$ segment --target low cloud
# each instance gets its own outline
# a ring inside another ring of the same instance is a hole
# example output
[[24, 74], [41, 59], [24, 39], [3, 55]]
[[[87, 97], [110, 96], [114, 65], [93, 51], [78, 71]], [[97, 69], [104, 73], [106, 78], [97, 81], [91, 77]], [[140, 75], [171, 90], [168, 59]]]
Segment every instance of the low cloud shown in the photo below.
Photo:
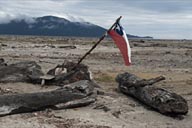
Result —
[[30, 24], [30, 23], [34, 23], [35, 21], [35, 19], [33, 17], [21, 14], [12, 15], [8, 14], [5, 14], [4, 12], [4, 14], [0, 12], [0, 20], [1, 18], [0, 23], [3, 24], [8, 23], [12, 21], [13, 20], [17, 22], [18, 20], [18, 22], [22, 20], [23, 20]]
[[37, 0], [26, 0], [28, 1], [20, 0], [5, 0], [0, 2], [0, 23], [10, 22], [11, 20], [16, 18], [17, 20], [24, 19], [28, 22], [34, 22], [32, 17], [38, 17], [48, 15], [52, 15], [62, 17], [74, 21], [87, 21], [101, 26], [107, 28], [113, 23], [115, 19], [121, 15], [123, 16], [122, 23], [127, 33], [138, 35], [146, 35], [153, 36], [156, 38], [192, 38], [192, 35], [188, 33], [192, 33], [192, 27], [191, 23], [192, 19], [192, 1], [186, 0], [178, 1], [180, 0], [168, 0], [164, 1], [156, 0], [106, 0], [102, 1], [90, 0]]

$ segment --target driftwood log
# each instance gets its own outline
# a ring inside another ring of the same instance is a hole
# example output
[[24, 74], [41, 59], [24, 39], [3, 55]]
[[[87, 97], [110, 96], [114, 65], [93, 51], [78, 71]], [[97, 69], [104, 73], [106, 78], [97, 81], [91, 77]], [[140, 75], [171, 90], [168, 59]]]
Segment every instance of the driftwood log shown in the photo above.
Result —
[[[4, 95], [0, 95], [0, 116], [4, 116], [6, 115], [19, 113], [30, 112], [40, 110], [42, 110], [46, 108], [56, 106], [56, 108], [58, 104], [58, 109], [65, 108], [79, 107], [87, 105], [93, 102], [94, 102], [93, 91], [94, 87], [94, 83], [85, 80], [83, 81], [76, 82], [74, 83], [66, 86], [59, 89], [47, 92], [28, 93], [22, 94], [14, 94]], [[90, 97], [91, 99], [88, 98]]]
[[153, 108], [163, 114], [174, 115], [178, 115], [187, 114], [188, 110], [188, 105], [186, 100], [181, 96], [175, 93], [167, 91], [167, 90], [153, 86], [149, 86], [155, 83], [164, 79], [164, 77], [159, 77], [152, 79], [147, 80], [143, 79], [140, 78], [132, 74], [128, 73], [122, 73], [124, 74], [120, 74], [116, 77], [116, 81], [119, 83], [119, 87], [120, 91], [129, 96], [131, 96], [137, 99], [143, 103]]

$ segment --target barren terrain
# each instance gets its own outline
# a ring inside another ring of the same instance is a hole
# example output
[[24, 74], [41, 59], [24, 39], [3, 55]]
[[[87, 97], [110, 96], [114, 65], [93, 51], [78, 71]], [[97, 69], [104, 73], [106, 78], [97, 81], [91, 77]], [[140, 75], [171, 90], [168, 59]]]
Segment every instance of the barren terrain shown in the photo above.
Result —
[[[192, 41], [186, 40], [154, 40], [150, 39], [146, 40], [139, 39], [129, 40], [132, 48], [132, 65], [128, 67], [124, 66], [123, 60], [119, 51], [110, 39], [106, 39], [82, 62], [87, 65], [92, 73], [94, 81], [100, 85], [101, 89], [100, 95], [98, 95], [96, 103], [90, 105], [86, 107], [62, 110], [54, 110], [48, 109], [44, 111], [6, 116], [4, 117], [0, 117], [1, 128], [80, 128], [182, 128], [192, 128], [191, 122], [192, 118], [191, 112], [192, 108]], [[62, 64], [66, 60], [71, 60], [77, 62], [80, 57], [87, 51], [89, 50], [97, 39], [91, 38], [43, 37], [27, 36], [0, 36], [0, 58], [4, 58], [7, 63], [12, 63], [24, 60], [32, 60], [37, 62], [42, 67], [44, 72], [46, 72], [58, 64]], [[117, 84], [115, 81], [116, 74], [126, 72], [133, 73], [143, 78], [150, 78], [162, 75], [166, 77], [166, 80], [155, 85], [177, 93], [183, 96], [188, 102], [189, 108], [189, 112], [186, 116], [180, 117], [171, 117], [163, 115], [140, 103], [135, 100], [120, 93], [117, 88]], [[22, 83], [10, 83], [6, 84], [0, 83], [0, 92], [2, 95], [8, 93], [16, 93], [45, 91], [54, 89], [59, 87], [53, 86], [45, 86]]]

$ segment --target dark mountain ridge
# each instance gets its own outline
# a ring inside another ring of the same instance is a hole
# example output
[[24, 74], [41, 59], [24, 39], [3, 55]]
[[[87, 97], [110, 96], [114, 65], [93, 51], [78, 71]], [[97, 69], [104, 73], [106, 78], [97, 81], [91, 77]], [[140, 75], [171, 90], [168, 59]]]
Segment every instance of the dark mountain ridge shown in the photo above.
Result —
[[[12, 20], [8, 23], [6, 23], [0, 24], [0, 35], [27, 35], [46, 36], [64, 36], [83, 37], [98, 37], [102, 35], [106, 30], [106, 29], [101, 27], [97, 25], [92, 24], [88, 22], [73, 22], [66, 19], [53, 16], [45, 16], [41, 17], [33, 18], [32, 21], [28, 22], [27, 21], [23, 19], [19, 20], [15, 19], [16, 20]], [[129, 38], [142, 38], [138, 36], [128, 35]], [[141, 37], [144, 38], [146, 37]]]

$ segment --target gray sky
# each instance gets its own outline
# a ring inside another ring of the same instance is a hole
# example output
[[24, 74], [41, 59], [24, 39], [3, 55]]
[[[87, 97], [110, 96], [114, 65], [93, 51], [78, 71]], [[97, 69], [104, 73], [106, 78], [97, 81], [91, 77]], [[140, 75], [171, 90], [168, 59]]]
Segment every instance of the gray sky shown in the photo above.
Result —
[[156, 38], [183, 39], [192, 39], [192, 0], [0, 0], [0, 22], [7, 22], [12, 19], [17, 17], [25, 19], [30, 21], [30, 16], [35, 17], [47, 15], [53, 15], [62, 17], [77, 21], [82, 20], [90, 22], [101, 26], [107, 28], [114, 22], [117, 17], [123, 16], [121, 22], [123, 26], [127, 33], [140, 36], [152, 36]]

